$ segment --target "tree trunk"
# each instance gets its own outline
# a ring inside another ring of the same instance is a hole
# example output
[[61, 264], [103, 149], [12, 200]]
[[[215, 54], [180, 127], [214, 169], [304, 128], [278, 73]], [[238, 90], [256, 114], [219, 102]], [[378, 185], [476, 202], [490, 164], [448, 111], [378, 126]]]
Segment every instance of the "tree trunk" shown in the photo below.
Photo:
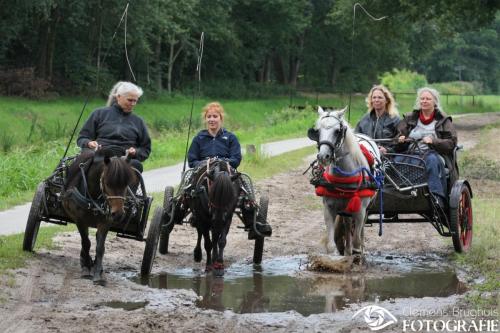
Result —
[[[175, 39], [175, 35], [173, 35], [168, 38], [170, 46], [168, 63], [167, 78], [167, 90], [170, 95], [172, 91], [172, 76], [174, 64], [178, 56], [182, 50], [183, 48], [182, 42], [176, 41]], [[175, 49], [175, 45], [179, 43], [181, 43], [178, 49], [176, 51]]]
[[336, 54], [335, 50], [332, 50], [331, 62], [330, 75], [330, 81], [329, 79], [332, 88], [335, 89], [336, 84], [337, 80], [338, 72]]
[[273, 58], [274, 62], [274, 67], [277, 81], [281, 84], [287, 84], [286, 72], [284, 66], [281, 56], [276, 53], [275, 53]]
[[158, 92], [159, 92], [163, 89], [162, 82], [162, 78], [161, 57], [161, 48], [162, 38], [160, 32], [157, 37], [154, 55], [154, 62], [155, 64], [153, 68], [155, 69], [155, 85]]
[[268, 55], [266, 55], [262, 65], [260, 69], [257, 74], [257, 82], [262, 83], [268, 82], [269, 81], [270, 73], [270, 56]]
[[53, 72], [53, 67], [56, 42], [56, 39], [57, 27], [61, 17], [57, 14], [55, 18], [52, 21], [49, 37], [48, 43], [47, 56], [47, 74], [46, 78], [50, 81], [52, 80]]
[[46, 79], [50, 81], [52, 77], [53, 67], [53, 61], [55, 50], [55, 44], [57, 32], [57, 26], [61, 18], [59, 9], [56, 5], [51, 11], [50, 17], [43, 21], [42, 20], [40, 31], [41, 36], [40, 38], [37, 71], [39, 77]]
[[97, 7], [98, 9], [97, 17], [98, 23], [97, 22], [98, 28], [98, 37], [97, 46], [96, 63], [97, 71], [96, 86], [96, 90], [100, 89], [99, 88], [99, 75], [101, 68], [101, 57], [102, 43], [103, 21], [103, 12], [101, 4], [101, 1], [98, 1]]
[[40, 24], [39, 32], [40, 31], [39, 49], [38, 54], [38, 61], [36, 71], [39, 77], [44, 78], [46, 77], [46, 73], [47, 71], [46, 67], [47, 61], [47, 48], [49, 29], [49, 23], [45, 21]]
[[289, 83], [295, 88], [297, 84], [297, 80], [300, 67], [302, 52], [303, 54], [304, 38], [305, 40], [304, 35], [302, 35], [298, 37], [297, 42], [297, 48], [296, 53], [291, 55], [290, 57], [289, 68]]
[[270, 82], [271, 78], [271, 58], [268, 54], [266, 57], [266, 61], [264, 77], [264, 82]]
[[297, 83], [297, 79], [300, 66], [300, 61], [299, 57], [293, 56], [291, 56], [290, 59], [289, 84], [293, 86], [294, 87], [296, 87]]

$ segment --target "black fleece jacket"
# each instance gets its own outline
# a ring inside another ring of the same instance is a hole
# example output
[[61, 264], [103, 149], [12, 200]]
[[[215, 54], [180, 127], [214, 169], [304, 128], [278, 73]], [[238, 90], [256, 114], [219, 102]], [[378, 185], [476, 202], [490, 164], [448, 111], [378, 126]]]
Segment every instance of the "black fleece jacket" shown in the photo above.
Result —
[[77, 141], [77, 145], [82, 148], [86, 148], [89, 141], [96, 141], [103, 146], [115, 145], [127, 149], [133, 146], [136, 150], [136, 154], [135, 158], [142, 162], [149, 157], [151, 150], [151, 140], [144, 122], [141, 118], [134, 114], [124, 112], [118, 104], [113, 105], [97, 109], [92, 113], [84, 125], [79, 134]]

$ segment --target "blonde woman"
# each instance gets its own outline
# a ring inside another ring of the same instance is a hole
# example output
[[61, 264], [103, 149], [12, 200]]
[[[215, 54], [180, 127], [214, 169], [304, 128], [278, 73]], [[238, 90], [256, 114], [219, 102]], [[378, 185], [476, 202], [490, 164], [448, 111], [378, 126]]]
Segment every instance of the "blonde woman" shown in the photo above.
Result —
[[[397, 126], [400, 120], [399, 115], [394, 98], [389, 90], [384, 85], [375, 85], [370, 91], [366, 99], [368, 110], [367, 112], [358, 123], [355, 130], [356, 133], [364, 134], [374, 139], [380, 139], [395, 138], [397, 135]], [[388, 142], [379, 144], [379, 149], [382, 154], [389, 152], [393, 152], [395, 144]]]

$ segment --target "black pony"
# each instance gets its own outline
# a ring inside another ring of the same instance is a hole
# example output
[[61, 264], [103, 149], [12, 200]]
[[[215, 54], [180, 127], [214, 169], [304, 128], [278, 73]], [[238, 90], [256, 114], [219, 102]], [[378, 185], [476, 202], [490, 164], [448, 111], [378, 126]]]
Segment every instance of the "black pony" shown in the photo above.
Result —
[[[138, 181], [134, 171], [129, 164], [129, 159], [122, 157], [115, 157], [116, 150], [104, 148], [95, 152], [91, 151], [85, 151], [80, 154], [69, 168], [62, 203], [66, 212], [76, 225], [81, 236], [80, 264], [82, 269], [82, 277], [91, 277], [97, 283], [103, 282], [102, 271], [102, 261], [105, 250], [105, 240], [110, 227], [121, 222], [125, 215], [124, 205], [128, 186], [135, 186]], [[97, 228], [96, 239], [96, 254], [94, 262], [89, 253], [91, 245], [89, 237], [89, 227]]]
[[224, 273], [223, 252], [226, 245], [226, 239], [237, 202], [240, 186], [239, 173], [234, 171], [226, 161], [218, 160], [208, 160], [207, 165], [196, 170], [193, 176], [193, 183], [195, 187], [195, 194], [190, 203], [191, 209], [193, 216], [193, 225], [196, 227], [198, 235], [197, 242], [194, 252], [194, 260], [199, 263], [202, 259], [201, 241], [202, 235], [204, 239], [204, 247], [207, 255], [206, 264], [207, 271], [214, 270], [215, 275], [222, 276]]

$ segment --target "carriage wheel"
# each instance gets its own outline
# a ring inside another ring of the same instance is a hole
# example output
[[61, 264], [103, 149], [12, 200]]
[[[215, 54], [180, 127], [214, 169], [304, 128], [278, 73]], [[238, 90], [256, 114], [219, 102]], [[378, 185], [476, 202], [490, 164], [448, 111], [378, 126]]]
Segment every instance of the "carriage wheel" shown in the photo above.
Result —
[[161, 207], [157, 207], [154, 212], [152, 220], [149, 229], [144, 252], [143, 259], [141, 267], [141, 275], [145, 276], [150, 274], [156, 253], [160, 231], [162, 222], [162, 218], [163, 210]]
[[[163, 211], [163, 221], [162, 225], [167, 223], [171, 220], [170, 214], [172, 210], [174, 188], [170, 186], [166, 186], [164, 194]], [[168, 253], [169, 235], [173, 228], [174, 224], [173, 222], [165, 228], [161, 228], [159, 250], [160, 254], [164, 254]]]
[[42, 214], [43, 210], [43, 200], [45, 200], [45, 190], [46, 186], [45, 182], [41, 182], [38, 186], [33, 199], [28, 218], [24, 236], [23, 246], [23, 250], [32, 252], [34, 248], [41, 221]]
[[[262, 261], [263, 252], [264, 244], [265, 237], [256, 235], [255, 242], [253, 260], [253, 264], [260, 264]], [[259, 206], [259, 210], [256, 218], [258, 223], [267, 223], [267, 218], [269, 199], [267, 196], [261, 196]]]
[[453, 233], [452, 238], [455, 251], [460, 253], [469, 251], [472, 240], [473, 219], [471, 198], [471, 194], [469, 188], [465, 183], [462, 182], [454, 185], [458, 187], [452, 189], [451, 196], [456, 196], [450, 200], [456, 199], [457, 204], [450, 208], [450, 231]]

